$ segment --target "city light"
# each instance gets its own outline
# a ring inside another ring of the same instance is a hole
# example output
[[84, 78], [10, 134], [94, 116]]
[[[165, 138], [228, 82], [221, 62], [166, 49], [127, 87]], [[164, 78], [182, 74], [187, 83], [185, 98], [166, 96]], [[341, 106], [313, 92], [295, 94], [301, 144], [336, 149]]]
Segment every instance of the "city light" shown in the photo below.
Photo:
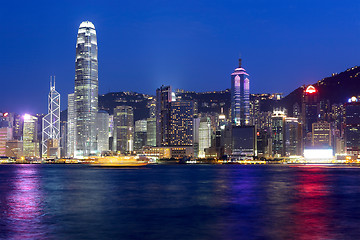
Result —
[[316, 93], [317, 91], [314, 86], [310, 85], [306, 88], [305, 92], [308, 93], [313, 94], [311, 93]]
[[24, 114], [23, 118], [25, 119], [23, 120], [30, 120], [31, 119], [31, 115], [29, 114]]

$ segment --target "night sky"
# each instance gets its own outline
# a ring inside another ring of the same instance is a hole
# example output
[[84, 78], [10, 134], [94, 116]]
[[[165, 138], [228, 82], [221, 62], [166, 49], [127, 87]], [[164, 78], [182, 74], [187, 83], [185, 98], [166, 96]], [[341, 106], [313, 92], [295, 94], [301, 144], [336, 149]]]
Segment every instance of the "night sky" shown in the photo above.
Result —
[[97, 33], [99, 52], [99, 93], [103, 94], [112, 91], [131, 91], [154, 94], [157, 87], [163, 84], [187, 90], [202, 91], [222, 90], [230, 87], [230, 75], [237, 66], [239, 56], [243, 57], [243, 66], [250, 75], [250, 93], [281, 92], [287, 94], [299, 86], [315, 82], [334, 73], [343, 71], [360, 63], [360, 1], [306, 0], [292, 1], [262, 1], [258, 0], [236, 1], [196, 1], [192, 0], [170, 1], [27, 1], [2, 1], [0, 11], [0, 53], [1, 93], [0, 110], [21, 113], [46, 113], [50, 75], [56, 75], [56, 87], [62, 96], [62, 109], [67, 108], [67, 94], [74, 91], [75, 47], [78, 27], [82, 21], [87, 20], [94, 22]]

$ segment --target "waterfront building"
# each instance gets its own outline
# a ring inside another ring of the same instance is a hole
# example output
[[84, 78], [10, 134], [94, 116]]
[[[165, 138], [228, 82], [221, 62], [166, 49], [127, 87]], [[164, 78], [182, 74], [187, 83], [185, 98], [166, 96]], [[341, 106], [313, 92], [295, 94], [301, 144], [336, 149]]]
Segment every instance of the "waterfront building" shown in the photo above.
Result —
[[312, 124], [318, 121], [319, 115], [319, 92], [314, 86], [310, 85], [303, 91], [302, 100], [302, 120], [304, 127], [304, 134], [307, 135], [306, 144], [312, 143], [311, 142], [311, 137], [309, 140], [309, 134], [307, 134], [312, 132]]
[[179, 100], [178, 101], [174, 101], [170, 103], [170, 109], [169, 114], [170, 112], [169, 131], [169, 138], [168, 136], [170, 146], [188, 146], [193, 144], [193, 101]]
[[169, 133], [170, 131], [170, 104], [172, 100], [172, 93], [171, 86], [162, 86], [156, 90], [156, 145], [159, 146], [166, 146], [170, 145]]
[[135, 126], [134, 145], [134, 150], [137, 151], [141, 150], [143, 146], [146, 146], [147, 140], [147, 120], [137, 120], [139, 121], [135, 121]]
[[0, 156], [6, 156], [6, 145], [7, 141], [11, 140], [12, 138], [12, 128], [8, 127], [0, 127]]
[[232, 158], [239, 160], [249, 159], [253, 159], [254, 156], [257, 156], [257, 142], [256, 127], [254, 126], [233, 126], [232, 129]]
[[75, 104], [74, 97], [74, 93], [70, 93], [72, 94], [68, 94], [68, 109], [67, 116], [67, 157], [74, 157], [75, 147], [76, 124]]
[[246, 71], [241, 65], [241, 59], [239, 59], [239, 67], [235, 69], [235, 70], [231, 75], [231, 117], [232, 123], [236, 126], [244, 126], [250, 124], [250, 108], [249, 85], [249, 75]]
[[298, 118], [290, 117], [286, 117], [285, 120], [284, 138], [285, 146], [285, 155], [288, 156], [296, 155], [298, 156], [302, 155], [302, 127], [298, 120]]
[[114, 110], [114, 141], [115, 151], [116, 151], [123, 154], [128, 153], [133, 151], [134, 139], [134, 121], [133, 108], [129, 106], [117, 106]]
[[55, 77], [50, 79], [50, 91], [48, 97], [48, 113], [42, 119], [42, 140], [41, 138], [42, 146], [42, 152], [41, 156], [44, 158], [60, 158], [60, 99], [60, 94], [56, 91], [55, 86]]
[[199, 134], [200, 120], [199, 116], [195, 115], [197, 116], [194, 115], [193, 122], [193, 142], [194, 156], [195, 158], [199, 157]]
[[78, 31], [76, 47], [75, 74], [75, 90], [74, 94], [76, 127], [75, 142], [75, 156], [79, 157], [92, 155], [97, 153], [96, 128], [96, 118], [98, 111], [98, 52], [96, 32], [93, 23], [85, 21], [80, 24]]
[[210, 147], [211, 145], [211, 122], [209, 117], [201, 117], [200, 120], [198, 130], [198, 147], [199, 151], [198, 156], [200, 158], [205, 158], [205, 149]]
[[159, 147], [145, 146], [143, 149], [143, 154], [147, 157], [155, 158], [160, 159], [168, 159], [172, 158], [176, 159], [189, 158], [194, 157], [194, 154], [192, 146], [175, 146], [169, 147], [171, 146]]
[[96, 128], [97, 126], [97, 143], [98, 151], [100, 154], [104, 152], [109, 151], [109, 115], [106, 111], [102, 110], [100, 110], [97, 115]]
[[149, 146], [156, 146], [156, 137], [157, 133], [156, 128], [156, 118], [147, 118], [147, 128], [146, 145]]
[[109, 129], [108, 127], [109, 131], [109, 150], [111, 151], [115, 151], [114, 138], [115, 125], [114, 124], [114, 115], [109, 115]]
[[34, 116], [27, 114], [24, 115], [23, 132], [23, 153], [24, 157], [36, 157], [36, 158], [40, 157], [39, 145], [37, 133], [37, 124], [38, 118]]
[[23, 156], [24, 156], [23, 151], [23, 142], [19, 140], [8, 140], [6, 143], [5, 155], [8, 157], [17, 158], [15, 159], [20, 158]]
[[345, 105], [345, 146], [346, 154], [350, 155], [354, 155], [356, 156], [360, 155], [360, 104], [359, 100], [355, 97], [352, 97]]
[[312, 124], [312, 146], [320, 147], [321, 146], [325, 146], [329, 147], [332, 146], [332, 142], [331, 141], [332, 137], [331, 134], [331, 130], [330, 123], [323, 121], [319, 121], [321, 122], [316, 122]]
[[67, 140], [67, 131], [68, 129], [67, 120], [61, 119], [60, 124], [60, 157], [62, 158], [67, 157], [68, 149], [67, 150], [68, 145]]
[[274, 110], [272, 117], [272, 129], [271, 127], [272, 135], [271, 133], [272, 139], [272, 152], [273, 156], [278, 157], [284, 156], [285, 155], [284, 134], [285, 116], [286, 118], [285, 112], [281, 110]]
[[22, 138], [23, 132], [22, 134], [23, 126], [23, 118], [22, 116], [18, 114], [14, 114], [13, 127], [13, 138], [17, 140], [21, 140]]

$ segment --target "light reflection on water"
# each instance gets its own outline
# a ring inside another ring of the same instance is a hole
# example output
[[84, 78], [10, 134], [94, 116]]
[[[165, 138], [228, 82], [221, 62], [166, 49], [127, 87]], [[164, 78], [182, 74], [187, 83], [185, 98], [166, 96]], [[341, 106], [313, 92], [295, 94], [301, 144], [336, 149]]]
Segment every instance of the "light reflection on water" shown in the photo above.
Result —
[[308, 168], [279, 166], [229, 166], [199, 165], [151, 166], [144, 169], [104, 169], [85, 166], [51, 165], [0, 165], [0, 239], [158, 239], [358, 239], [360, 235], [358, 224], [360, 193], [360, 168], [326, 168], [312, 167]]
[[12, 177], [10, 182], [8, 178], [8, 183], [9, 187], [5, 197], [2, 197], [2, 208], [3, 210], [1, 215], [2, 219], [1, 221], [7, 230], [5, 234], [12, 239], [44, 239], [47, 234], [47, 226], [43, 225], [44, 214], [43, 207], [44, 197], [42, 192], [38, 168], [33, 165], [18, 165], [12, 172]]

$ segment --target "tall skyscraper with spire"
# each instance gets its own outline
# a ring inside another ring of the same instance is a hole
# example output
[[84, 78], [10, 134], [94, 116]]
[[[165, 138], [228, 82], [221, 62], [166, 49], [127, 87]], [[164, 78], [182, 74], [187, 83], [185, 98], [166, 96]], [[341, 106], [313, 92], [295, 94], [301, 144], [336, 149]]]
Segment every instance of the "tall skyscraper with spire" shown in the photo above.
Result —
[[239, 60], [239, 67], [235, 69], [235, 70], [231, 75], [231, 117], [232, 123], [236, 126], [247, 126], [250, 122], [250, 108], [249, 79], [249, 75], [243, 67], [242, 69], [241, 61], [241, 57]]
[[96, 118], [98, 110], [98, 51], [96, 33], [94, 25], [89, 21], [85, 21], [80, 24], [78, 31], [76, 49], [75, 72], [75, 90], [74, 94], [75, 106], [76, 130], [75, 147], [75, 157], [88, 156], [97, 153], [96, 128]]
[[44, 158], [51, 157], [55, 157], [60, 158], [60, 145], [59, 147], [60, 141], [60, 95], [55, 89], [55, 76], [52, 78], [50, 78], [50, 91], [48, 97], [48, 114], [43, 117], [42, 122], [42, 157]]

